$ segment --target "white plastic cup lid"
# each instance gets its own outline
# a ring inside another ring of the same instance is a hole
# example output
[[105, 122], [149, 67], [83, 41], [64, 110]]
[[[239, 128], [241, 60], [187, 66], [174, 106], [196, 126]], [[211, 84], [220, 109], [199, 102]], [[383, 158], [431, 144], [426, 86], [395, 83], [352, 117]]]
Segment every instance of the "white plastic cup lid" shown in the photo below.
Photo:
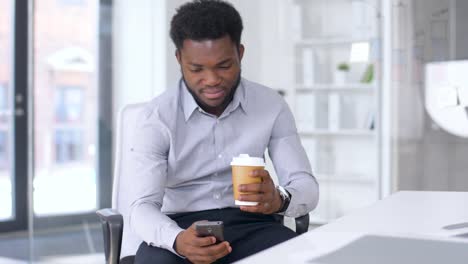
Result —
[[237, 157], [233, 157], [233, 159], [230, 165], [233, 166], [249, 166], [264, 167], [265, 165], [263, 158], [255, 157], [251, 157], [247, 154], [241, 154]]

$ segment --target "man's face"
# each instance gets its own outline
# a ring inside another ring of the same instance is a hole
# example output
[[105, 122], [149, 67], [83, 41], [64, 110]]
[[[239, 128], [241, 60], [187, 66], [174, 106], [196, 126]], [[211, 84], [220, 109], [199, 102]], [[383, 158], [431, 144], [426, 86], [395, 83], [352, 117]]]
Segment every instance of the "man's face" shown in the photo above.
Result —
[[181, 68], [186, 84], [199, 103], [213, 112], [221, 114], [225, 107], [225, 101], [235, 87], [240, 77], [240, 67], [244, 49], [241, 44], [238, 48], [228, 35], [219, 39], [211, 40], [196, 41], [187, 39], [183, 43], [183, 47], [175, 53]]

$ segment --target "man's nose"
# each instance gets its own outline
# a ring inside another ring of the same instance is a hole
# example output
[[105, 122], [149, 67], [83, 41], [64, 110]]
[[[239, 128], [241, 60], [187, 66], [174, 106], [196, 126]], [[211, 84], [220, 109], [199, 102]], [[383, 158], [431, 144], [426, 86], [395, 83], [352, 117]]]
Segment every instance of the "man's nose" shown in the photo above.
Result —
[[210, 71], [207, 71], [204, 80], [205, 78], [205, 82], [204, 84], [208, 86], [215, 86], [219, 84], [221, 80], [220, 76], [214, 71], [212, 70], [208, 70]]

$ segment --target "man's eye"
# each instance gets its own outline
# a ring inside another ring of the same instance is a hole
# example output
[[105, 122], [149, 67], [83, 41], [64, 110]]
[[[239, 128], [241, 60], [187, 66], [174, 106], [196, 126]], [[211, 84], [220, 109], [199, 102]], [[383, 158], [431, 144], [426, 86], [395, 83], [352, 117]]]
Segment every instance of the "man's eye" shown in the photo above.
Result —
[[228, 69], [232, 66], [230, 65], [223, 65], [218, 67], [221, 69]]
[[197, 68], [195, 69], [189, 69], [190, 71], [195, 73], [200, 72], [203, 70], [201, 68]]

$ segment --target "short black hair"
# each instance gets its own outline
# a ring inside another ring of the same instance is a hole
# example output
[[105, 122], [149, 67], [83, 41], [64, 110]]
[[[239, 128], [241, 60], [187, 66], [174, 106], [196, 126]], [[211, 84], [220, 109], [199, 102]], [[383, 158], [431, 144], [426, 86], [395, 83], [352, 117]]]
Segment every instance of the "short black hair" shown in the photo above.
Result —
[[178, 50], [182, 48], [184, 40], [189, 39], [197, 41], [218, 39], [223, 37], [228, 34], [232, 41], [239, 47], [241, 39], [241, 34], [243, 29], [243, 25], [241, 17], [237, 10], [229, 3], [219, 0], [195, 0], [179, 7], [171, 22], [170, 36], [175, 45]]

